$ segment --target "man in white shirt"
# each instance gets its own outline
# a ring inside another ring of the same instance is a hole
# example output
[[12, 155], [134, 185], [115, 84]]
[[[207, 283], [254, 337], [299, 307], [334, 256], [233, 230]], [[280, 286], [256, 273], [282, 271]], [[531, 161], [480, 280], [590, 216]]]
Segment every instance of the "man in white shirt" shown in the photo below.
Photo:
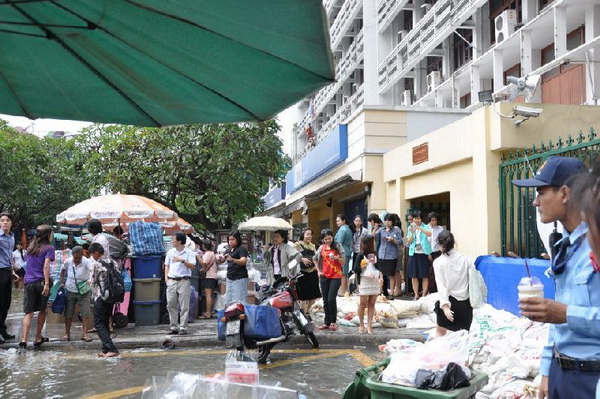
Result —
[[[169, 314], [170, 324], [170, 329], [169, 334], [178, 334], [183, 335], [187, 334], [188, 317], [191, 292], [191, 285], [190, 278], [192, 274], [192, 270], [196, 267], [196, 260], [195, 253], [186, 248], [185, 245], [187, 238], [185, 234], [181, 233], [176, 233], [173, 238], [173, 247], [167, 252], [165, 262], [165, 278], [167, 289], [167, 309]], [[180, 320], [178, 325], [178, 315]], [[178, 306], [180, 310], [178, 313]]]
[[70, 341], [70, 333], [75, 306], [78, 305], [82, 318], [82, 340], [88, 342], [92, 341], [87, 334], [89, 322], [91, 297], [91, 290], [94, 268], [93, 260], [83, 257], [83, 247], [77, 246], [72, 249], [72, 257], [68, 258], [63, 265], [60, 272], [60, 286], [65, 288], [67, 292], [67, 303], [64, 314], [65, 318], [65, 329], [66, 333], [62, 340]]

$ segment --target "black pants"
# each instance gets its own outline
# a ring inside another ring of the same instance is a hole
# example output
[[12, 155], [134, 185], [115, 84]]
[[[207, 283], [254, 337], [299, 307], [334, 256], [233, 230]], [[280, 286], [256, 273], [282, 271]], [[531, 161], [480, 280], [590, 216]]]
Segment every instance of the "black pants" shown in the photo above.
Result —
[[110, 336], [109, 320], [113, 310], [114, 304], [108, 304], [98, 297], [94, 304], [94, 326], [102, 343], [102, 352], [105, 353], [112, 352], [119, 353]]
[[341, 278], [331, 279], [321, 276], [320, 281], [321, 290], [323, 299], [323, 303], [325, 315], [324, 324], [328, 326], [331, 324], [336, 323], [337, 317], [337, 294], [339, 289], [341, 285]]
[[558, 365], [556, 360], [553, 357], [548, 379], [549, 387], [549, 399], [571, 399], [569, 398], [591, 399], [595, 398], [596, 387], [600, 376], [600, 372], [585, 372], [577, 370], [564, 370]]
[[7, 329], [6, 320], [11, 303], [13, 281], [12, 272], [12, 268], [8, 267], [9, 268], [1, 268], [0, 271], [0, 334], [7, 334]]

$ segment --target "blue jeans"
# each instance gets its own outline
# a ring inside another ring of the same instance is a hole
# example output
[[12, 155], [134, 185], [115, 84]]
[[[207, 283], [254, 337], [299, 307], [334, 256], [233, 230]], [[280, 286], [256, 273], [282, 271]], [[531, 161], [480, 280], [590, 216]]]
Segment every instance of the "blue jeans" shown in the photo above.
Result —
[[325, 315], [324, 324], [328, 326], [331, 324], [335, 324], [337, 319], [337, 297], [338, 291], [341, 285], [341, 278], [331, 279], [321, 276], [320, 279], [320, 283], [323, 300], [323, 303]]
[[225, 304], [226, 306], [230, 303], [234, 301], [239, 301], [243, 303], [247, 303], [248, 287], [248, 278], [241, 278], [243, 279], [234, 280], [226, 279], [226, 291]]

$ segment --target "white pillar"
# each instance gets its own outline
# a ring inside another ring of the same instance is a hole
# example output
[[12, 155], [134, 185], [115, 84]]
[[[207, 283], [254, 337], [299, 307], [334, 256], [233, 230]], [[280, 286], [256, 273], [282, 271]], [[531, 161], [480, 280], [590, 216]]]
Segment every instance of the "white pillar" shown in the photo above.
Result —
[[442, 62], [442, 81], [444, 81], [450, 77], [452, 69], [451, 68], [451, 45], [450, 41], [451, 35], [442, 42], [442, 49], [443, 53]]
[[522, 0], [521, 8], [522, 12], [522, 14], [521, 19], [523, 24], [526, 24], [530, 21], [537, 16], [537, 8], [538, 0]]
[[478, 102], [478, 94], [481, 90], [481, 82], [480, 75], [479, 66], [470, 65], [470, 70], [471, 92], [471, 104], [474, 104]]
[[531, 35], [531, 31], [527, 30], [521, 30], [519, 34], [520, 44], [520, 51], [521, 67], [522, 75], [525, 76], [529, 74], [533, 69], [533, 55]]
[[364, 62], [363, 60], [364, 70], [364, 105], [376, 105], [380, 104], [378, 92], [378, 52], [377, 13], [376, 2], [369, 0], [363, 0], [363, 26], [362, 30], [363, 34]]
[[[423, 0], [414, 0], [413, 3], [413, 28], [417, 25], [420, 20], [425, 14], [425, 8], [420, 7], [426, 2]], [[370, 0], [373, 1], [375, 4], [375, 0]]]
[[482, 28], [483, 18], [481, 8], [475, 12], [473, 16], [473, 20], [474, 24], [472, 45], [473, 47], [473, 58], [474, 60], [483, 54], [483, 45]]
[[567, 52], [567, 22], [566, 7], [554, 7], [554, 42], [555, 58], [558, 58], [563, 55]]
[[[598, 105], [600, 97], [600, 63], [600, 49], [596, 48], [592, 49], [587, 52], [590, 63], [586, 64], [586, 74], [585, 78], [586, 82], [586, 103], [590, 105]], [[600, 35], [600, 5], [594, 4], [585, 13], [585, 36], [587, 43]]]
[[493, 91], [496, 92], [505, 86], [504, 77], [504, 64], [502, 56], [502, 50], [494, 49], [493, 52], [493, 74], [494, 84]]

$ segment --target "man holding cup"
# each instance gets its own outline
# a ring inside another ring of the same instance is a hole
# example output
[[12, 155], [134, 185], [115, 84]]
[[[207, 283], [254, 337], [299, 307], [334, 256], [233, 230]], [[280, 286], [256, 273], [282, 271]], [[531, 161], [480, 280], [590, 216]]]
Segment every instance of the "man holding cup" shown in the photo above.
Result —
[[537, 188], [537, 196], [532, 205], [538, 208], [542, 223], [559, 221], [564, 225], [563, 239], [556, 243], [557, 254], [552, 260], [552, 266], [549, 272], [555, 283], [556, 291], [556, 300], [537, 297], [520, 297], [520, 308], [523, 315], [532, 320], [540, 322], [551, 323], [548, 343], [545, 347], [542, 356], [540, 371], [543, 377], [540, 385], [539, 398], [593, 398], [595, 394], [596, 384], [600, 376], [600, 273], [595, 273], [590, 260], [590, 246], [586, 237], [588, 228], [586, 223], [582, 222], [580, 212], [573, 205], [573, 194], [572, 189], [573, 177], [586, 170], [582, 162], [575, 158], [550, 156], [532, 179], [512, 180], [515, 186]]

